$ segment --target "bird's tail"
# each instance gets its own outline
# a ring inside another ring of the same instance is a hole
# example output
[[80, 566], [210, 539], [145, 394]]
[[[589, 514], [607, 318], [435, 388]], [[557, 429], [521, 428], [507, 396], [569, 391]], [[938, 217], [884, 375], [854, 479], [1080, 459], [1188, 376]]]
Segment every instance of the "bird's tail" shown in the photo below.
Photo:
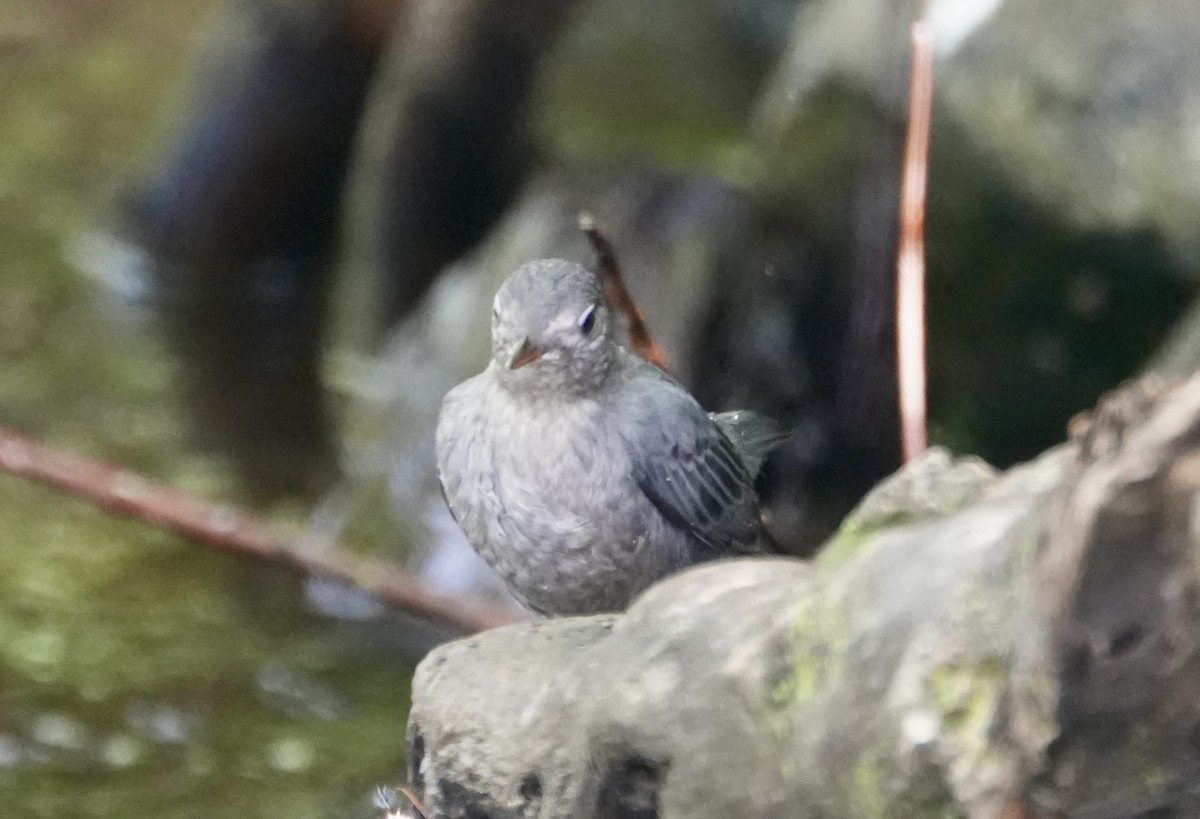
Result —
[[751, 476], [756, 476], [770, 452], [790, 436], [790, 430], [774, 419], [756, 412], [745, 410], [709, 414], [713, 420], [738, 450]]

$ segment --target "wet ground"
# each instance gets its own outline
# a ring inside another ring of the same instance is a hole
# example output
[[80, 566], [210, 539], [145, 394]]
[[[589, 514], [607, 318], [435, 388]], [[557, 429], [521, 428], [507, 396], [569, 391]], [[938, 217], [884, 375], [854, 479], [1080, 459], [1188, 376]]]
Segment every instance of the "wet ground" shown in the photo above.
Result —
[[[369, 816], [372, 788], [400, 777], [409, 661], [398, 647], [394, 624], [331, 619], [312, 612], [301, 580], [285, 572], [212, 552], [134, 521], [118, 520], [55, 491], [0, 476], [0, 817]], [[0, 7], [0, 423], [56, 446], [121, 463], [152, 478], [217, 500], [240, 501], [229, 465], [192, 447], [175, 386], [174, 365], [153, 322], [108, 310], [69, 259], [81, 236], [100, 223], [124, 180], [151, 161], [169, 126], [198, 38], [221, 4], [178, 0], [79, 0], [50, 4], [35, 0], [6, 0]], [[304, 503], [261, 511], [296, 531], [304, 522]]]

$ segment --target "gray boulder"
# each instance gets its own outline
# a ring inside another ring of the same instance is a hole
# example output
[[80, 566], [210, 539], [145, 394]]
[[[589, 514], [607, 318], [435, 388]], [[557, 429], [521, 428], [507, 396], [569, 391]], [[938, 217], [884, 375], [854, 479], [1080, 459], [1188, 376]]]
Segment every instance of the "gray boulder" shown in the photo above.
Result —
[[438, 648], [416, 671], [408, 734], [412, 784], [432, 815], [439, 817], [689, 817], [1129, 817], [1197, 815], [1200, 810], [1200, 766], [1194, 744], [1200, 717], [1200, 574], [1193, 511], [1200, 486], [1200, 378], [1163, 394], [1153, 383], [1138, 383], [1108, 399], [1093, 417], [1076, 421], [1072, 442], [999, 476], [980, 463], [933, 451], [872, 493], [813, 564], [781, 559], [742, 559], [696, 568], [653, 587], [623, 615], [543, 621], [508, 627]]
[[[1193, 265], [1200, 257], [1195, 225], [1200, 213], [1200, 159], [1194, 127], [1200, 116], [1200, 16], [1188, 0], [1153, 0], [1100, 4], [1082, 0], [946, 0], [929, 4], [937, 62], [935, 152], [960, 152], [969, 143], [989, 169], [1042, 208], [1079, 227], [1121, 231], [1149, 228], [1164, 236], [1174, 251]], [[909, 28], [919, 4], [889, 0], [812, 0], [798, 9], [789, 49], [758, 105], [756, 119], [763, 135], [775, 139], [805, 116], [824, 89], [834, 84], [860, 92], [896, 117], [904, 117], [908, 90]], [[959, 145], [945, 144], [949, 133]]]

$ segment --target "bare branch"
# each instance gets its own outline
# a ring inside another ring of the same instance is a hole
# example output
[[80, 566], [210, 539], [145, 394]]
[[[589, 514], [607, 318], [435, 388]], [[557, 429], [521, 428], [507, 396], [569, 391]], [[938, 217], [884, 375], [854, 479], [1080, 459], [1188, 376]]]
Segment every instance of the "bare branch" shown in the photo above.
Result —
[[11, 431], [0, 427], [0, 471], [50, 486], [87, 500], [109, 512], [147, 522], [213, 548], [286, 566], [305, 575], [337, 577], [403, 610], [461, 632], [475, 632], [518, 620], [516, 616], [497, 607], [432, 593], [419, 579], [385, 561], [359, 556], [337, 547], [317, 553], [299, 549], [268, 522], [227, 505], [215, 504], [170, 487], [158, 485], [120, 467], [48, 447]]

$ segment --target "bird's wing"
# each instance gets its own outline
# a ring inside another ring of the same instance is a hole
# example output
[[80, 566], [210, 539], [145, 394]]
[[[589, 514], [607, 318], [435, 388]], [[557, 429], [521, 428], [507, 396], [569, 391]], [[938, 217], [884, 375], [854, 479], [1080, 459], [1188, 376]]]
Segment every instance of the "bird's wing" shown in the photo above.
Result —
[[682, 388], [664, 379], [649, 389], [637, 390], [621, 420], [636, 484], [669, 523], [691, 535], [707, 547], [719, 553], [755, 543], [759, 527], [758, 506], [752, 478], [735, 446], [716, 424]]
[[738, 450], [749, 473], [753, 476], [757, 475], [768, 455], [791, 435], [791, 430], [773, 418], [748, 410], [735, 411], [709, 414]]

